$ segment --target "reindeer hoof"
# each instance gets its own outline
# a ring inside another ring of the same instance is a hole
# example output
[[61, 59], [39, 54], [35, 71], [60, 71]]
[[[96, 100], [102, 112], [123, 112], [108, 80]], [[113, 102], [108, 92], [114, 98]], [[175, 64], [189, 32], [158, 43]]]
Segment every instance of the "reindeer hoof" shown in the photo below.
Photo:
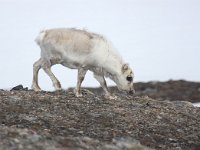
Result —
[[75, 92], [76, 97], [83, 97], [83, 95], [82, 94], [77, 92], [76, 94]]
[[32, 85], [31, 88], [36, 92], [42, 91], [40, 87], [35, 85]]
[[56, 91], [61, 91], [62, 90], [61, 86], [60, 88], [55, 88]]
[[81, 92], [78, 92], [75, 88], [74, 90], [75, 96], [78, 97], [82, 97], [83, 96]]
[[116, 100], [117, 98], [117, 96], [108, 94], [109, 95], [105, 95], [105, 98], [111, 100]]

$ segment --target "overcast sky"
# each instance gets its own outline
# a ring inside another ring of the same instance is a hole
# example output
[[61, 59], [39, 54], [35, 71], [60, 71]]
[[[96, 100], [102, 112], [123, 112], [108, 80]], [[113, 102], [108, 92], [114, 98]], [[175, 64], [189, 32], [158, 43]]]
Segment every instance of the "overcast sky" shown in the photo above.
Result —
[[[165, 81], [171, 79], [183, 79], [193, 81], [200, 81], [200, 1], [198, 0], [98, 0], [35, 0], [0, 0], [0, 67], [0, 88], [7, 89], [17, 85], [22, 84], [30, 88], [32, 80], [32, 65], [40, 56], [40, 48], [35, 44], [34, 40], [40, 30], [44, 29], [62, 27], [70, 27], [85, 28], [91, 31], [105, 35], [108, 39], [112, 41], [114, 45], [125, 60], [133, 67], [135, 74], [135, 81], [150, 81], [154, 80]], [[68, 69], [61, 66], [57, 65], [53, 67], [53, 71], [60, 81], [64, 89], [76, 85], [77, 71]], [[40, 71], [39, 80], [41, 87], [46, 90], [53, 90], [52, 84], [48, 76], [42, 71]], [[93, 78], [92, 73], [88, 73], [82, 86], [99, 86], [98, 82]], [[108, 79], [109, 86], [115, 84]]]

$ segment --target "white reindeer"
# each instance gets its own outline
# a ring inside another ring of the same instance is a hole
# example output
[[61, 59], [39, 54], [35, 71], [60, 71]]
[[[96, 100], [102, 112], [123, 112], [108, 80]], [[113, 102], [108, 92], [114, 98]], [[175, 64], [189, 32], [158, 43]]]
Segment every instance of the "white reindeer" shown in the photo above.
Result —
[[102, 87], [105, 92], [106, 98], [111, 99], [116, 98], [109, 93], [106, 82], [104, 77], [108, 77], [116, 83], [119, 90], [124, 90], [132, 93], [134, 92], [133, 81], [133, 73], [129, 65], [125, 63], [115, 50], [110, 42], [106, 40], [103, 36], [90, 32], [84, 30], [80, 30], [72, 28], [62, 28], [58, 29], [53, 29], [47, 30], [40, 32], [38, 36], [35, 40], [41, 49], [41, 58], [33, 64], [33, 76], [32, 89], [35, 91], [42, 91], [38, 84], [38, 73], [41, 67], [51, 79], [56, 90], [61, 90], [61, 84], [52, 72], [50, 67], [56, 64], [61, 64], [66, 67], [73, 69], [78, 69], [78, 79], [76, 87], [75, 94], [78, 98], [82, 96], [80, 88], [81, 84], [84, 79], [86, 72], [89, 70], [93, 72], [95, 77]]

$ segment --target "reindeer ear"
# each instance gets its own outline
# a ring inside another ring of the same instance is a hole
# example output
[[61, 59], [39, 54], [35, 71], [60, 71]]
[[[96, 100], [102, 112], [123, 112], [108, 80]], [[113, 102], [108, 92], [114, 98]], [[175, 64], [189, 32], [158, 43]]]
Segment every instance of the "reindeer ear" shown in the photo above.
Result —
[[129, 66], [128, 64], [123, 64], [122, 67], [122, 71], [123, 73], [128, 70]]

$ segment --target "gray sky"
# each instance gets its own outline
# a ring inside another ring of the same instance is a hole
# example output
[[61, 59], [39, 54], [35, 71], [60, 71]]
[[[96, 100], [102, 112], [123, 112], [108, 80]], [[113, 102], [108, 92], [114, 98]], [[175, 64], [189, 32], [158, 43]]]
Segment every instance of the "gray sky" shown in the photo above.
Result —
[[[165, 81], [171, 79], [184, 79], [192, 81], [200, 81], [200, 14], [200, 0], [100, 0], [98, 1], [92, 0], [5, 0], [0, 0], [0, 53], [0, 71], [1, 75], [0, 82], [0, 88], [10, 88], [16, 85], [21, 84], [30, 88], [32, 80], [32, 65], [40, 56], [40, 48], [35, 44], [34, 40], [40, 30], [45, 29], [59, 27], [70, 27], [85, 28], [91, 31], [105, 35], [108, 39], [112, 41], [114, 45], [125, 60], [134, 68], [135, 74], [135, 81], [145, 81], [156, 80]], [[53, 71], [60, 81], [64, 88], [75, 86], [77, 71], [68, 69], [58, 65], [53, 67]], [[53, 90], [52, 84], [48, 76], [42, 71], [40, 71], [39, 79], [41, 87], [46, 90]], [[98, 82], [93, 78], [92, 73], [88, 73], [82, 86], [99, 86]], [[108, 85], [114, 85], [114, 83], [108, 79]]]

